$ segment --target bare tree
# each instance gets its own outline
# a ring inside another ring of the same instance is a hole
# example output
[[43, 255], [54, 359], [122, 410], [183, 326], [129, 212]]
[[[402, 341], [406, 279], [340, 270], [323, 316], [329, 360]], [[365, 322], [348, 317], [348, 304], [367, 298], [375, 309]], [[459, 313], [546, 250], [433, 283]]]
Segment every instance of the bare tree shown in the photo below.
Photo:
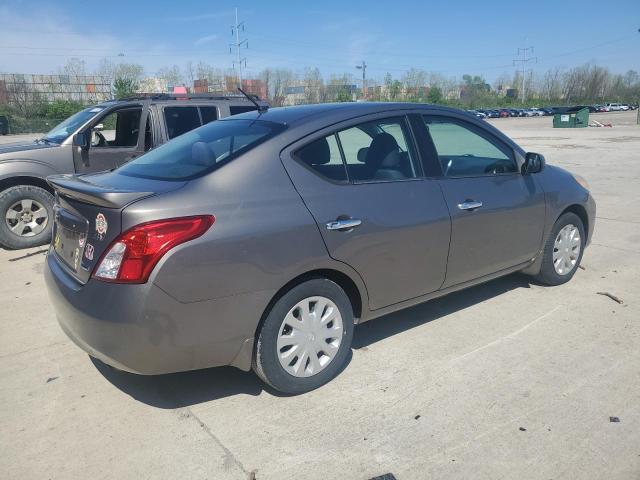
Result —
[[[184, 80], [179, 66], [174, 65], [171, 67], [161, 67], [156, 74], [156, 78], [157, 77], [167, 83], [167, 85], [174, 85], [172, 86], [183, 84]], [[191, 82], [191, 87], [193, 84]]]
[[77, 76], [83, 76], [87, 75], [86, 66], [86, 62], [79, 58], [73, 58], [69, 59], [59, 70], [60, 73], [64, 75]]

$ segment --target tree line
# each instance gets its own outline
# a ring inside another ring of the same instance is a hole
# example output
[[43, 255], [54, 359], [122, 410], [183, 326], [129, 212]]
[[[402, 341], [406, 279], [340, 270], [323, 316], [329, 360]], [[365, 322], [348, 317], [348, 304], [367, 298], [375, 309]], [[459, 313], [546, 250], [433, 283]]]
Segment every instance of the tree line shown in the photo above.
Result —
[[[317, 103], [355, 100], [421, 102], [450, 105], [465, 108], [557, 105], [614, 102], [637, 103], [640, 96], [640, 75], [632, 69], [623, 74], [611, 72], [608, 68], [591, 64], [566, 69], [553, 68], [541, 73], [528, 73], [524, 79], [521, 72], [505, 73], [499, 76], [490, 84], [480, 75], [465, 74], [460, 77], [448, 77], [439, 73], [411, 68], [398, 77], [388, 73], [381, 78], [369, 78], [363, 91], [361, 78], [351, 73], [323, 75], [318, 68], [309, 68], [299, 71], [287, 68], [267, 68], [249, 77], [262, 80], [269, 102], [275, 106], [291, 103]], [[147, 72], [142, 65], [102, 59], [96, 69], [89, 71], [84, 60], [73, 58], [57, 70], [59, 74], [76, 76], [99, 75], [110, 85], [113, 98], [122, 98], [138, 92], [152, 92], [170, 85], [184, 85], [192, 89], [195, 80], [206, 80], [210, 91], [221, 92], [229, 91], [229, 79], [235, 72], [203, 62], [188, 62], [182, 67], [175, 65], [162, 67], [156, 72]], [[25, 85], [24, 92], [8, 92], [9, 106], [0, 106], [0, 113], [9, 111], [24, 117], [64, 118], [83, 107], [80, 102], [64, 101], [45, 102], [33, 91], [30, 97]], [[524, 83], [526, 99], [522, 101], [521, 90]], [[293, 90], [295, 99], [286, 98]]]

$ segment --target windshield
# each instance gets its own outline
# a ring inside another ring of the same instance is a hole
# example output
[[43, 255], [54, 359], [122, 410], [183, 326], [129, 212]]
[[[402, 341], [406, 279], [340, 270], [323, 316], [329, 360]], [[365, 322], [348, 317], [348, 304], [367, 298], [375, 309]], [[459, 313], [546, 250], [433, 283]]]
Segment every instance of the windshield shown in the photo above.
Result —
[[186, 180], [198, 177], [212, 171], [236, 157], [250, 150], [271, 137], [286, 129], [284, 125], [270, 122], [253, 120], [225, 120], [211, 123], [179, 136], [165, 144], [126, 164], [116, 170], [117, 173], [129, 176], [162, 180]]
[[81, 126], [99, 113], [104, 110], [104, 107], [91, 107], [80, 111], [60, 123], [45, 135], [44, 140], [54, 143], [61, 143], [66, 139]]

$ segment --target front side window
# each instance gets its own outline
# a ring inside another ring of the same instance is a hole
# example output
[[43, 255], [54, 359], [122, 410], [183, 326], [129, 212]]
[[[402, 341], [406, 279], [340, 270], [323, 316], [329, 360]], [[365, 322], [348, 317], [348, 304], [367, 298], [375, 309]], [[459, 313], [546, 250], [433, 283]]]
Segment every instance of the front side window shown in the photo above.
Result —
[[480, 129], [470, 124], [450, 118], [425, 116], [424, 120], [435, 148], [444, 176], [451, 177], [477, 176], [513, 173], [518, 171], [517, 164], [512, 150]]
[[251, 120], [223, 120], [210, 123], [200, 128], [188, 132], [137, 158], [117, 169], [117, 173], [129, 176], [162, 180], [187, 180], [201, 176], [212, 171], [281, 132], [286, 128], [284, 125], [271, 122]]
[[142, 110], [141, 106], [116, 110], [111, 112], [101, 119], [92, 129], [91, 143], [93, 148], [112, 148], [133, 147], [137, 146], [139, 137], [140, 121]]
[[193, 106], [189, 107], [165, 107], [164, 112], [168, 138], [172, 139], [185, 133], [197, 128], [201, 125], [200, 118], [197, 107]]

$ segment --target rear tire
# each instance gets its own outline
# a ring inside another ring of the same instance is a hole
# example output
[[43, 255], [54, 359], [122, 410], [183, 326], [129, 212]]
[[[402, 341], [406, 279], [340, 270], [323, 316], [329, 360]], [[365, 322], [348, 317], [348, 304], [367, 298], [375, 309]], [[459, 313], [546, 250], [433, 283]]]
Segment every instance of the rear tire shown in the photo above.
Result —
[[30, 185], [17, 185], [0, 192], [0, 246], [11, 249], [19, 249], [39, 246], [50, 242], [53, 220], [53, 209], [54, 197], [45, 189]]
[[584, 226], [581, 219], [575, 213], [567, 212], [559, 217], [553, 227], [545, 244], [540, 272], [534, 277], [540, 282], [550, 286], [561, 285], [571, 280], [579, 266], [584, 250], [586, 240]]
[[277, 300], [267, 315], [257, 337], [253, 366], [255, 373], [266, 383], [278, 391], [289, 394], [298, 394], [313, 390], [332, 380], [343, 368], [349, 357], [354, 328], [353, 310], [349, 298], [337, 284], [327, 279], [312, 279], [294, 287]]

